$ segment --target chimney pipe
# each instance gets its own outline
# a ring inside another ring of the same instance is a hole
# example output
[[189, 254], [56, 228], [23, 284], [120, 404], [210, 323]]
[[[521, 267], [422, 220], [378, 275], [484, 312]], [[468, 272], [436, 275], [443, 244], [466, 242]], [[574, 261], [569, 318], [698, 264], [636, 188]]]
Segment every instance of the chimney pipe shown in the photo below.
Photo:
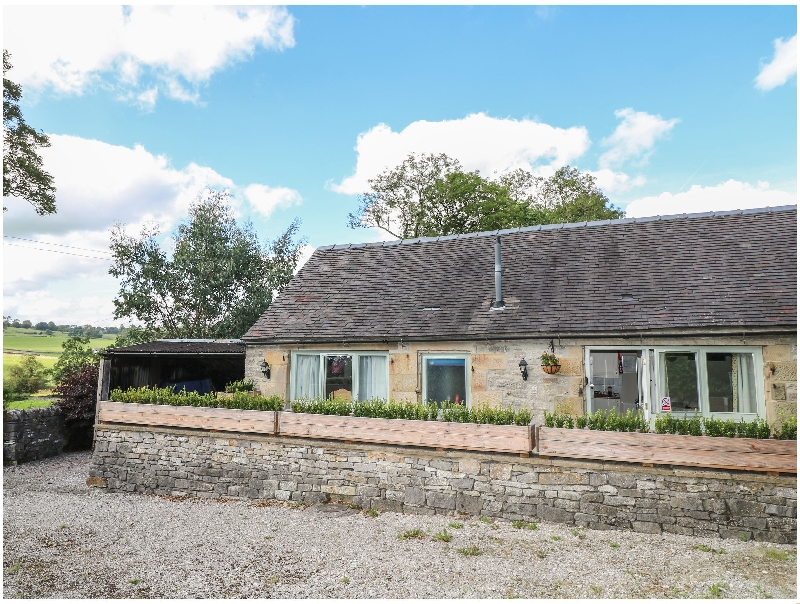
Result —
[[502, 310], [505, 306], [502, 296], [502, 269], [501, 250], [500, 237], [498, 234], [495, 244], [495, 300], [490, 307], [491, 310]]

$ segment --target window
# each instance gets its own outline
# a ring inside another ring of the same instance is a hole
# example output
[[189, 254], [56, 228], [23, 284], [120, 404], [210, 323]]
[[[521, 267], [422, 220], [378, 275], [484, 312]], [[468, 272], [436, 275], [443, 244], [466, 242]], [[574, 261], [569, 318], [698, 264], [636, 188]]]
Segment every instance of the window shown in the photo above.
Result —
[[694, 347], [684, 350], [657, 350], [659, 397], [669, 397], [673, 412], [698, 412], [705, 415], [721, 415], [730, 414], [734, 416], [764, 414], [763, 393], [763, 383], [757, 379], [756, 367], [761, 365], [761, 348], [733, 347]]
[[469, 406], [468, 371], [468, 355], [423, 355], [422, 363], [423, 401], [433, 401], [439, 403], [448, 401]]
[[388, 399], [388, 357], [387, 353], [363, 352], [295, 352], [292, 357], [291, 392], [291, 399], [335, 398], [349, 400], [367, 400], [375, 398]]

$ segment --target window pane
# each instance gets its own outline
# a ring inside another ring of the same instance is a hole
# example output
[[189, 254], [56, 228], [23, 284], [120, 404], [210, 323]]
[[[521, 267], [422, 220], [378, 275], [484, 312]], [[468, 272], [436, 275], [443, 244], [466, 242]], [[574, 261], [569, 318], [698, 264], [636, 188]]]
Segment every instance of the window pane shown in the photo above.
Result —
[[440, 402], [449, 401], [464, 405], [466, 401], [466, 359], [426, 359], [426, 396], [429, 401]]
[[696, 359], [696, 354], [692, 352], [668, 352], [663, 354], [665, 377], [665, 394], [670, 397], [672, 409], [676, 411], [698, 410], [697, 374]]
[[753, 355], [748, 353], [723, 353], [706, 353], [706, 363], [708, 379], [709, 404], [710, 412], [725, 413], [735, 412], [742, 413], [756, 413], [755, 381]]
[[295, 397], [299, 399], [312, 399], [320, 397], [320, 381], [319, 377], [320, 369], [320, 360], [319, 355], [301, 355], [299, 354], [295, 356]]
[[325, 356], [325, 397], [348, 400], [352, 400], [352, 357], [348, 355]]
[[387, 356], [359, 355], [358, 388], [358, 400], [382, 399], [386, 400], [388, 396], [387, 371]]

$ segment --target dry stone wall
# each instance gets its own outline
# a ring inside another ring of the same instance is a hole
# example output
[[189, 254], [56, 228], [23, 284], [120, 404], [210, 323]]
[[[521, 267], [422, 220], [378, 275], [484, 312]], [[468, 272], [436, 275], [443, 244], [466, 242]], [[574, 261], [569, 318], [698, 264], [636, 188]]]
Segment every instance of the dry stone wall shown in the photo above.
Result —
[[783, 543], [796, 543], [797, 478], [745, 472], [705, 471], [662, 467], [648, 468], [635, 464], [516, 457], [512, 455], [473, 453], [232, 434], [226, 435], [199, 431], [103, 425], [98, 427], [88, 484], [115, 491], [206, 498], [232, 497], [312, 503], [333, 500], [348, 502], [363, 507], [409, 513], [463, 515], [531, 521], [539, 519], [598, 529], [626, 529], [647, 533], [669, 532], [688, 535], [751, 539]]
[[11, 410], [4, 412], [3, 431], [3, 458], [4, 464], [14, 465], [18, 463], [37, 460], [58, 455], [62, 452], [67, 443], [63, 420], [59, 412], [49, 407], [21, 410]]

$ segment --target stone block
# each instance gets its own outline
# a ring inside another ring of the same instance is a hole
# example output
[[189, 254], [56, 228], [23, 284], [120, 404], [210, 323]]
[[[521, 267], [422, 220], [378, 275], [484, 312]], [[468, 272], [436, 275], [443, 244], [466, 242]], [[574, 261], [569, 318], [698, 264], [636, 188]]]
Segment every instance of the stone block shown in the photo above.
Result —
[[462, 493], [457, 493], [455, 503], [455, 511], [472, 515], [479, 515], [483, 507], [483, 502], [482, 498], [478, 496], [474, 496]]
[[545, 521], [556, 522], [573, 523], [575, 518], [575, 512], [569, 511], [563, 509], [557, 508], [542, 504], [538, 504], [537, 507], [537, 516]]
[[426, 493], [424, 489], [412, 487], [407, 487], [405, 490], [404, 496], [402, 500], [405, 505], [418, 506], [423, 506], [426, 502]]
[[727, 502], [729, 512], [733, 517], [750, 516], [758, 516], [764, 513], [766, 506], [765, 504], [754, 501], [739, 499], [728, 499]]
[[772, 383], [771, 398], [776, 401], [786, 401], [786, 385], [783, 383]]
[[475, 480], [471, 478], [453, 478], [449, 480], [449, 484], [453, 489], [461, 491], [465, 491], [472, 490]]
[[569, 485], [586, 484], [589, 480], [589, 474], [583, 473], [565, 471], [563, 472], [541, 472], [539, 475], [539, 483], [545, 485]]
[[443, 493], [433, 491], [435, 492], [428, 492], [426, 496], [426, 502], [429, 507], [451, 510], [455, 509], [456, 495], [449, 493]]
[[87, 486], [92, 487], [107, 488], [107, 480], [104, 478], [96, 476], [89, 476], [86, 481]]
[[762, 347], [762, 355], [765, 362], [788, 361], [792, 360], [791, 349], [790, 345], [770, 345]]
[[796, 362], [779, 362], [773, 364], [774, 369], [772, 372], [772, 380], [779, 382], [797, 382], [797, 366]]
[[471, 364], [475, 371], [491, 369], [494, 370], [504, 370], [508, 368], [507, 354], [495, 354], [475, 354], [470, 356]]
[[662, 532], [659, 524], [652, 522], [635, 521], [632, 523], [634, 532], [653, 534], [659, 534]]
[[463, 474], [466, 474], [475, 476], [480, 474], [481, 468], [481, 462], [475, 459], [466, 458], [468, 459], [460, 459], [458, 463], [458, 471]]
[[490, 470], [489, 474], [491, 479], [498, 480], [507, 481], [511, 479], [512, 472], [512, 468], [511, 464], [494, 463], [490, 466]]

